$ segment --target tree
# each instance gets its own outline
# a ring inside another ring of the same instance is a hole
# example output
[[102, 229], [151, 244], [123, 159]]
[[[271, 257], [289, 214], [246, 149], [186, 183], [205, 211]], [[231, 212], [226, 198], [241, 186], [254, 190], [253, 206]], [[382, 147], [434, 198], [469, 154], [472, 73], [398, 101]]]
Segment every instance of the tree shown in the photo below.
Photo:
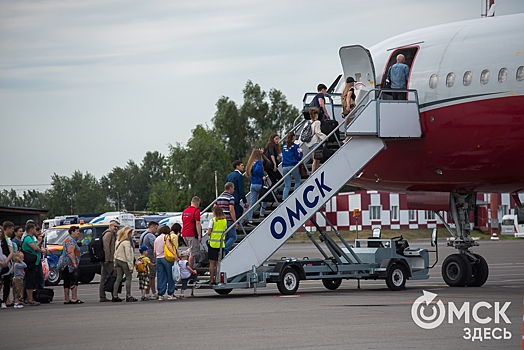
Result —
[[60, 215], [79, 213], [86, 213], [111, 210], [109, 203], [107, 201], [106, 196], [99, 182], [94, 176], [87, 172], [84, 174], [77, 170], [72, 174], [71, 178], [64, 176], [60, 176], [55, 173], [52, 177], [51, 185], [51, 189], [47, 190], [46, 193], [49, 213], [49, 217]]
[[170, 146], [170, 154], [167, 159], [168, 170], [165, 182], [156, 184], [151, 191], [148, 204], [148, 209], [157, 211], [170, 210], [182, 210], [189, 205], [192, 196], [200, 196], [202, 203], [202, 209], [216, 199], [215, 188], [215, 170], [220, 180], [218, 189], [221, 193], [223, 186], [223, 180], [228, 172], [230, 165], [229, 156], [215, 131], [198, 124], [192, 132], [192, 136], [185, 147], [179, 143]]
[[225, 146], [227, 152], [230, 156], [231, 161], [244, 158], [243, 157], [248, 153], [251, 146], [249, 142], [249, 139], [253, 133], [249, 124], [248, 117], [244, 114], [240, 114], [236, 104], [227, 97], [222, 96], [216, 103], [217, 109], [213, 119], [214, 129], [220, 140]]

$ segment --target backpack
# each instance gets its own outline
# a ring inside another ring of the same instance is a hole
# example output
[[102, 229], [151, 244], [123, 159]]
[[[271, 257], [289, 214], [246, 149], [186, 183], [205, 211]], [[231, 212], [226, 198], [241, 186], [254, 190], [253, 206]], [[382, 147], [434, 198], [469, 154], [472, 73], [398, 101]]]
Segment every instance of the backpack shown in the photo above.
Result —
[[300, 135], [300, 139], [302, 142], [306, 142], [306, 143], [311, 141], [313, 137], [312, 124], [311, 122], [307, 122], [303, 129], [302, 130]]
[[143, 262], [142, 258], [138, 258], [136, 262], [136, 268], [138, 273], [145, 273], [147, 272], [147, 268], [145, 264]]
[[101, 236], [103, 237], [99, 237], [92, 239], [88, 245], [88, 250], [90, 258], [91, 263], [101, 262], [105, 262], [105, 254], [103, 242], [103, 239], [104, 235], [109, 231], [107, 231]]

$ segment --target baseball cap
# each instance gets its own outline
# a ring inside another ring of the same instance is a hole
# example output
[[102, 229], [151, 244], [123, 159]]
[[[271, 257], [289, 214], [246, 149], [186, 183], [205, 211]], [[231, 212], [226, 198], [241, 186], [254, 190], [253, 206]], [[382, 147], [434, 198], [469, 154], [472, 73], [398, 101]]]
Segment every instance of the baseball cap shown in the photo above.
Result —
[[147, 246], [143, 245], [141, 247], [140, 245], [139, 252], [149, 251], [147, 250], [149, 250]]
[[120, 222], [118, 220], [114, 219], [113, 218], [110, 222], [110, 224], [115, 224], [120, 225]]
[[186, 251], [184, 251], [179, 254], [181, 255], [179, 256], [184, 257], [182, 256], [187, 257], [189, 256], [189, 253]]
[[346, 82], [347, 83], [355, 82], [354, 78], [352, 77], [347, 77]]

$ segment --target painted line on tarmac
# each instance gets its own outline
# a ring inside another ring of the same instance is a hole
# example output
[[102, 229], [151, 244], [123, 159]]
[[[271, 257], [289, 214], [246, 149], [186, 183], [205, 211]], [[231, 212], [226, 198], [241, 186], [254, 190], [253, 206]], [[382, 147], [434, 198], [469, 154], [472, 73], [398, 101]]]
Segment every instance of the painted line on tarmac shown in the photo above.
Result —
[[275, 298], [300, 298], [307, 297], [307, 295], [300, 294], [298, 295], [282, 295], [272, 296]]

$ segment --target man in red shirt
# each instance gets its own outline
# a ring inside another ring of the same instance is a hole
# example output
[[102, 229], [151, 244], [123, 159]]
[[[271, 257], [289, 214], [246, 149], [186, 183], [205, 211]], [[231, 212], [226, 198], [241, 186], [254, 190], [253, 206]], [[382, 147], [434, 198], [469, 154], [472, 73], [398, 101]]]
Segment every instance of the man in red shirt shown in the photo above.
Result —
[[200, 219], [201, 221], [199, 208], [200, 204], [200, 197], [194, 196], [191, 201], [191, 205], [183, 211], [182, 216], [182, 236], [186, 244], [189, 248], [190, 253], [189, 262], [189, 266], [193, 268], [195, 257], [199, 251], [199, 247], [202, 237], [202, 229]]

